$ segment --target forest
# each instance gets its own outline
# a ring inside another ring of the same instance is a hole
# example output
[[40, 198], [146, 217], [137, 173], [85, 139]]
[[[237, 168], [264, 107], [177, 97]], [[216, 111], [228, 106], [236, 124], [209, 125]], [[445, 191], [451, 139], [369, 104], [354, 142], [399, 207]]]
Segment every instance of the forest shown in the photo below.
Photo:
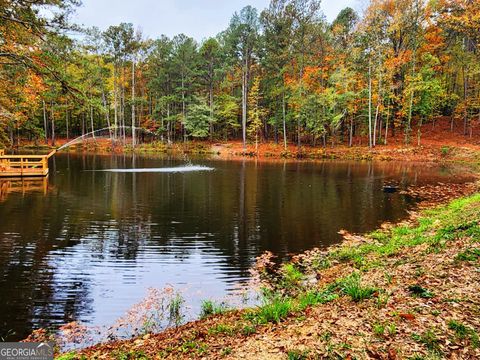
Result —
[[71, 15], [81, 3], [77, 0], [0, 0], [0, 147], [18, 146], [25, 142], [56, 144], [60, 138], [67, 139], [105, 128], [109, 137], [116, 142], [136, 144], [148, 136], [169, 143], [195, 139], [212, 141], [241, 140], [243, 144], [263, 142], [319, 146], [341, 144], [353, 146], [355, 137], [363, 137], [369, 147], [388, 143], [390, 137], [401, 134], [406, 144], [421, 145], [422, 125], [435, 126], [435, 119], [448, 117], [452, 130], [471, 138], [480, 124], [480, 2], [473, 0], [371, 0], [360, 13], [350, 8], [343, 9], [331, 24], [323, 14], [321, 1], [315, 0], [272, 0], [266, 9], [260, 11], [248, 5], [232, 15], [229, 26], [217, 35], [199, 42], [185, 34], [149, 40], [132, 23], [122, 23], [102, 31], [97, 28], [85, 28], [70, 22]]

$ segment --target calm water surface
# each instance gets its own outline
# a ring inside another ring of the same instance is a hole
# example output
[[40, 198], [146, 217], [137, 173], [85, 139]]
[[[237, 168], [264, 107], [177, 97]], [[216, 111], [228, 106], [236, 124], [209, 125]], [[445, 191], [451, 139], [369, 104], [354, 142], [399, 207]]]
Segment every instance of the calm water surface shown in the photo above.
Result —
[[214, 171], [182, 172], [106, 172], [97, 170], [124, 168], [157, 168], [183, 166], [186, 162], [167, 158], [59, 154], [51, 159], [49, 181], [32, 183], [0, 181], [0, 337], [13, 330], [12, 340], [22, 338], [35, 328], [60, 325], [76, 320], [93, 325], [109, 325], [145, 296], [148, 287], [163, 288], [170, 285], [184, 292], [187, 302], [195, 313], [201, 298], [222, 298], [239, 287], [247, 278], [255, 257], [268, 249], [281, 257], [315, 247], [326, 246], [339, 241], [338, 230], [345, 229], [352, 232], [370, 231], [385, 221], [394, 221], [406, 216], [407, 211], [415, 205], [415, 200], [397, 193], [389, 194], [382, 191], [384, 184], [392, 182], [402, 185], [460, 181], [452, 169], [391, 163], [329, 162], [272, 163], [249, 161], [194, 160], [193, 164], [214, 168]]

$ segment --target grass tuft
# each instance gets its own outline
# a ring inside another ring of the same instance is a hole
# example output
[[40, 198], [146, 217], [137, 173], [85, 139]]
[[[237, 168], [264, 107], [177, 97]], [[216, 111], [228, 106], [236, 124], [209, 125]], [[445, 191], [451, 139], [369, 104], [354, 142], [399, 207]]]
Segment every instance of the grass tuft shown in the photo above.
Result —
[[367, 299], [371, 298], [377, 291], [377, 289], [373, 287], [367, 286], [363, 286], [361, 282], [361, 278], [359, 273], [354, 273], [349, 276], [345, 278], [340, 280], [338, 284], [343, 294], [350, 296], [352, 300], [358, 302]]
[[214, 315], [222, 314], [228, 311], [228, 306], [224, 303], [217, 303], [213, 301], [209, 300], [204, 300], [201, 305], [201, 309], [200, 318], [203, 319], [209, 316]]
[[293, 308], [292, 305], [292, 300], [288, 298], [283, 298], [277, 297], [270, 302], [252, 311], [247, 312], [245, 315], [246, 318], [257, 324], [278, 323], [289, 315]]

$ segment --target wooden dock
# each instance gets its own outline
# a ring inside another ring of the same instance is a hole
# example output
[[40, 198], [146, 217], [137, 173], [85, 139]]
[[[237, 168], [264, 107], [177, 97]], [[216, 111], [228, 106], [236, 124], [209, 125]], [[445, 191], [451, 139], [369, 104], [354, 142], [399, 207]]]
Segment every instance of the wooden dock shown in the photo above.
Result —
[[0, 177], [4, 178], [7, 177], [42, 177], [47, 176], [49, 171], [48, 164], [48, 159], [55, 154], [56, 150], [53, 151], [46, 155], [5, 155], [3, 150], [0, 150]]

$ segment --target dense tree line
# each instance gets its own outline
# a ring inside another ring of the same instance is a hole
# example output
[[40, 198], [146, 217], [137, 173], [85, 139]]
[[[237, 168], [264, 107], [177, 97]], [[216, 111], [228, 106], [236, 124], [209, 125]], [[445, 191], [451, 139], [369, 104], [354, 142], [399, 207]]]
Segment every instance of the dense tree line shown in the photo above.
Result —
[[406, 143], [421, 143], [421, 125], [434, 122], [438, 116], [449, 116], [452, 130], [459, 129], [469, 137], [480, 122], [480, 2], [469, 0], [441, 0], [428, 2], [423, 0], [372, 0], [363, 15], [349, 8], [343, 9], [332, 23], [326, 22], [318, 0], [272, 0], [268, 8], [260, 12], [249, 5], [234, 14], [227, 29], [214, 37], [198, 42], [184, 34], [152, 40], [146, 38], [130, 24], [123, 23], [101, 31], [97, 29], [80, 29], [68, 22], [68, 16], [78, 4], [77, 0], [0, 0], [0, 144], [13, 145], [24, 139], [54, 141], [57, 136], [69, 138], [107, 127], [112, 140], [138, 142], [147, 131], [165, 142], [184, 141], [194, 138], [215, 140], [241, 139], [245, 142], [275, 141], [283, 143], [310, 144], [344, 143], [352, 146], [356, 136], [366, 138], [369, 146], [388, 143], [389, 137], [402, 132]]

